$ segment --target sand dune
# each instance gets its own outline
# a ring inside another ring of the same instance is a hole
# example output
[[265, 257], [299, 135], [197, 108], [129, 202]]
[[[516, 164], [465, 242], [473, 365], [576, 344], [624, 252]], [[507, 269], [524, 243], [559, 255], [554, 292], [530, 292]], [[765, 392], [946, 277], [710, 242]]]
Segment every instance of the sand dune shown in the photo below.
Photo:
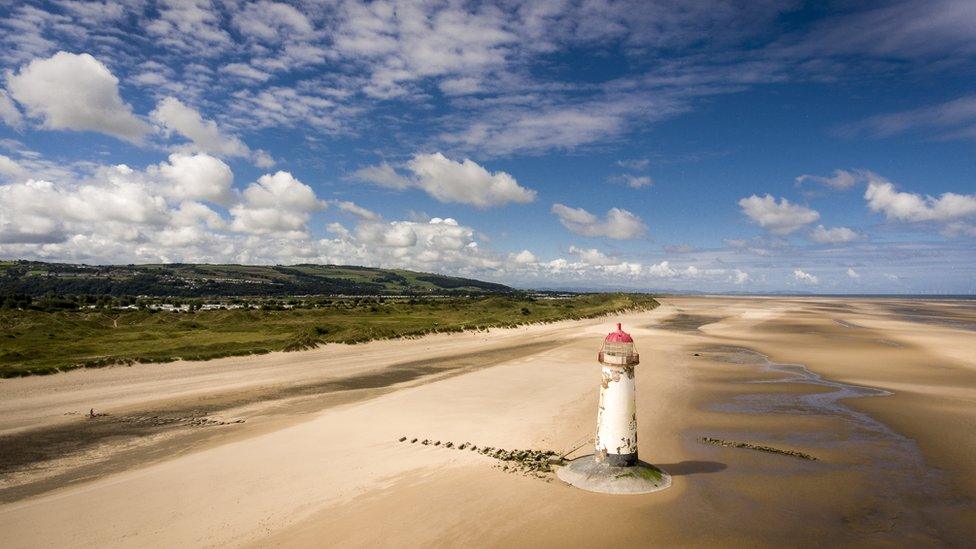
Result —
[[[966, 303], [883, 300], [706, 298], [669, 298], [654, 312], [515, 329], [321, 348], [314, 351], [196, 363], [136, 366], [5, 381], [0, 386], [0, 436], [19, 443], [0, 450], [21, 460], [0, 478], [0, 547], [132, 546], [513, 545], [544, 546], [810, 544], [965, 544], [976, 537], [972, 519], [976, 514], [976, 333], [968, 329], [976, 314]], [[565, 451], [592, 435], [599, 377], [594, 355], [604, 334], [617, 319], [635, 336], [643, 362], [637, 369], [640, 453], [675, 476], [672, 489], [647, 496], [609, 496], [582, 492], [552, 479], [503, 471], [504, 464], [476, 452], [444, 447], [446, 442]], [[699, 443], [700, 436], [743, 441], [811, 454], [818, 460]], [[61, 446], [28, 455], [40, 432]], [[194, 418], [244, 419], [244, 423], [194, 425]], [[172, 423], [132, 428], [154, 415]], [[409, 443], [413, 438], [441, 441], [440, 447]], [[106, 416], [82, 417], [92, 407]]]

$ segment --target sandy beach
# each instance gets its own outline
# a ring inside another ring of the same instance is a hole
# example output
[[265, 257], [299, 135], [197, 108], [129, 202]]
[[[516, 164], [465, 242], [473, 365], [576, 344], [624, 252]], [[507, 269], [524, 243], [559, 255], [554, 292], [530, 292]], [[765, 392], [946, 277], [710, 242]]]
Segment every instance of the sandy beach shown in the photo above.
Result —
[[[421, 546], [671, 546], [970, 545], [976, 532], [976, 301], [838, 298], [672, 297], [653, 311], [519, 328], [325, 347], [296, 353], [79, 371], [0, 381], [0, 547]], [[604, 336], [618, 320], [635, 337], [642, 359], [636, 371], [640, 456], [674, 476], [671, 489], [642, 496], [609, 496], [576, 490], [550, 475], [513, 474], [502, 461], [457, 447], [462, 443], [499, 448], [551, 450], [580, 457], [591, 447], [599, 385], [595, 355]], [[747, 443], [807, 454], [817, 459], [704, 443], [702, 437]]]

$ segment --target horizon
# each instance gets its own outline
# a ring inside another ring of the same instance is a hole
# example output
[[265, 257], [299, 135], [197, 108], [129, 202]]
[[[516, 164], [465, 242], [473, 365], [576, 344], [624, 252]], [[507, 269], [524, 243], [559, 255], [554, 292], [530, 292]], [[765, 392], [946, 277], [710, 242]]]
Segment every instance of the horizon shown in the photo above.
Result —
[[707, 2], [679, 8], [666, 3], [337, 3], [330, 5], [262, 2], [125, 3], [26, 2], [0, 6], [0, 69], [0, 258], [88, 264], [225, 263], [260, 265], [310, 263], [409, 269], [501, 283], [517, 288], [725, 295], [968, 296], [976, 294], [976, 89], [976, 4], [960, 0], [879, 2], [855, 7], [797, 2], [769, 5]]

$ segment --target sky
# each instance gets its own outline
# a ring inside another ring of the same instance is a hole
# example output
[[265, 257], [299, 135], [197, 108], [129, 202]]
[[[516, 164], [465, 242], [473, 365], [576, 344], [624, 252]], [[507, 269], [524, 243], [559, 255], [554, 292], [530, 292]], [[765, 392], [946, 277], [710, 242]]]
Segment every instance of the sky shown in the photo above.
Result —
[[976, 294], [976, 1], [952, 0], [884, 2], [512, 0], [494, 2], [426, 1], [411, 2], [139, 0], [0, 2], [0, 258], [99, 264], [181, 262], [268, 264], [322, 263], [392, 267], [473, 277], [528, 288], [767, 293], [765, 292]]

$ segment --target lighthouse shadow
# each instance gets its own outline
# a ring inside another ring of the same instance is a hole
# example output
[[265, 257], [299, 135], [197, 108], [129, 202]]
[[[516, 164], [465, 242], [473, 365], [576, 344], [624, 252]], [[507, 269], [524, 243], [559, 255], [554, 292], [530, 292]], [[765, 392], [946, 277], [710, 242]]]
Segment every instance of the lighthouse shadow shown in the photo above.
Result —
[[686, 460], [685, 461], [668, 464], [656, 464], [656, 466], [672, 476], [685, 476], [699, 474], [717, 473], [726, 469], [727, 465], [719, 462], [709, 461]]

